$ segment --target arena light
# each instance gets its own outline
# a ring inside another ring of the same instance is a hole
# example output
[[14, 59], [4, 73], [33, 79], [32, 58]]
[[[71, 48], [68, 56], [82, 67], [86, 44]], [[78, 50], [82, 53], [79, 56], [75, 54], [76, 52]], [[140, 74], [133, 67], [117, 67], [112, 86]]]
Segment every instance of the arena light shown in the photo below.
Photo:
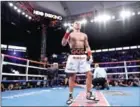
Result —
[[64, 23], [65, 28], [67, 25], [67, 23]]
[[96, 51], [93, 50], [90, 52], [94, 53]]
[[115, 51], [115, 48], [110, 48], [109, 51]]
[[138, 15], [140, 15], [140, 12], [138, 12]]
[[27, 13], [25, 16], [26, 17], [28, 17]]
[[9, 5], [11, 8], [13, 5], [13, 3], [10, 2]]
[[105, 15], [101, 15], [94, 18], [94, 21], [97, 22], [106, 22], [110, 20], [111, 20], [111, 16], [104, 14]]
[[116, 50], [122, 50], [122, 46], [121, 48], [116, 48]]
[[28, 17], [31, 21], [32, 17], [31, 16]]
[[92, 23], [95, 21], [93, 20], [89, 21]]
[[101, 50], [95, 50], [95, 52], [101, 52]]
[[18, 49], [14, 51], [18, 52], [26, 52], [26, 50]]
[[111, 19], [115, 19], [115, 16], [112, 16]]
[[138, 45], [138, 48], [140, 48], [140, 45]]
[[19, 9], [16, 11], [19, 13], [22, 11]]
[[85, 20], [84, 18], [82, 21], [83, 24], [86, 24], [87, 22], [86, 18]]
[[52, 55], [53, 58], [57, 58], [57, 55], [55, 54]]
[[22, 12], [22, 15], [25, 15], [25, 12]]
[[86, 21], [88, 20], [84, 19], [80, 21], [79, 20], [80, 24], [86, 24], [88, 22]]
[[102, 52], [107, 52], [109, 50], [107, 49], [102, 49]]
[[16, 50], [20, 49], [18, 50], [26, 50], [28, 48], [24, 47], [23, 47], [10, 45], [9, 44], [8, 49], [12, 49]]
[[105, 22], [110, 20], [112, 18], [108, 15], [103, 15], [104, 20]]
[[129, 49], [129, 47], [123, 47], [123, 50], [125, 50]]
[[137, 46], [131, 46], [130, 49], [137, 49]]
[[2, 48], [6, 49], [7, 47], [7, 45], [1, 44], [1, 48], [4, 49]]
[[73, 25], [70, 23], [64, 23], [63, 26], [67, 27], [71, 27]]
[[15, 5], [14, 8], [16, 11], [18, 9]]
[[120, 14], [121, 18], [126, 19], [124, 18], [129, 18], [131, 16], [131, 12], [129, 11], [121, 11]]
[[67, 26], [71, 26], [71, 23], [67, 23]]
[[136, 15], [135, 14], [135, 12], [132, 12], [132, 16]]

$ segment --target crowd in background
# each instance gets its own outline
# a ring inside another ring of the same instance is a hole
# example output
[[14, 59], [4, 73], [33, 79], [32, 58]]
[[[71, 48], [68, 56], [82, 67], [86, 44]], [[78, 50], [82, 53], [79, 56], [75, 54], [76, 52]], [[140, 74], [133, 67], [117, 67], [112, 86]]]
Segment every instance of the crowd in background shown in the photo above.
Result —
[[[103, 52], [97, 53], [92, 56], [94, 56], [94, 60], [98, 62], [110, 62], [114, 61], [112, 62], [122, 61], [137, 60], [139, 60], [140, 58], [140, 49], [133, 49], [131, 50], [125, 50], [115, 51]], [[134, 62], [133, 64], [135, 64]]]
[[[65, 87], [66, 86], [65, 81], [65, 76], [60, 76], [54, 77], [56, 76], [50, 77], [52, 76], [48, 77], [46, 80], [42, 80], [35, 78], [31, 80], [33, 81], [27, 81], [29, 82], [24, 81], [20, 81], [19, 83], [19, 81], [3, 82], [2, 83], [1, 87], [2, 91], [9, 90], [17, 90], [30, 88], [47, 87], [56, 87], [61, 86]], [[138, 75], [131, 75], [130, 74], [129, 79], [117, 78], [109, 78], [108, 81], [109, 86], [118, 86], [127, 87], [136, 86], [140, 86], [140, 78], [139, 80], [140, 76]], [[76, 83], [84, 85], [82, 84], [85, 84], [86, 81], [84, 80], [86, 79], [85, 76], [77, 76], [76, 81]], [[94, 86], [93, 88], [95, 88]]]
[[[3, 76], [3, 81], [1, 85], [1, 89], [4, 90], [22, 89], [36, 87], [47, 87], [60, 86], [64, 86], [65, 76], [59, 76], [59, 74], [64, 74], [64, 71], [62, 70], [61, 71], [59, 70], [60, 69], [64, 69], [64, 66], [59, 66], [59, 67], [59, 69], [54, 69], [51, 69], [51, 65], [49, 68], [47, 65], [44, 65], [39, 67], [47, 68], [47, 70], [42, 70], [30, 68], [28, 70], [29, 74], [35, 75], [33, 74], [40, 75], [46, 75], [46, 79], [39, 77], [29, 77], [29, 80], [32, 80], [27, 82], [25, 80], [26, 78], [22, 76]], [[93, 53], [94, 62], [112, 62], [121, 61], [136, 60], [140, 60], [140, 50], [136, 49], [131, 50], [114, 51], [110, 52], [103, 52]], [[121, 75], [121, 74], [119, 75], [108, 75], [108, 79], [109, 85], [114, 86], [126, 86], [124, 87], [131, 86], [140, 86], [140, 75], [138, 74], [132, 74], [128, 75], [128, 80], [125, 79], [125, 75]], [[70, 54], [66, 53], [61, 53], [63, 54], [59, 55], [54, 54], [50, 57], [46, 59], [45, 58], [45, 62], [52, 64], [52, 63], [57, 62], [58, 62], [59, 65], [61, 64], [65, 65], [68, 55]], [[26, 70], [26, 68], [17, 66], [10, 65], [5, 63], [3, 66], [3, 71], [4, 73], [25, 74]], [[124, 68], [117, 68], [115, 69], [106, 69], [108, 74], [109, 73], [124, 72]], [[77, 83], [81, 84], [85, 84], [85, 76], [81, 76], [77, 77]], [[127, 68], [128, 72], [140, 72], [140, 67], [135, 67], [133, 68]], [[101, 67], [112, 66], [124, 66], [124, 63], [120, 64], [110, 64], [100, 65]], [[131, 62], [127, 63], [127, 66], [136, 65], [140, 65], [140, 62]], [[20, 82], [4, 82], [8, 80], [24, 80]], [[6, 59], [8, 62], [8, 60], [12, 61], [14, 60]], [[19, 61], [13, 61], [19, 63]], [[23, 60], [21, 63], [25, 63]], [[34, 66], [38, 66], [37, 64]], [[34, 65], [31, 63], [32, 66]]]
[[[94, 61], [99, 62], [112, 62], [123, 61], [136, 60], [140, 60], [140, 49], [133, 49], [129, 50], [125, 50], [113, 51], [103, 52], [99, 52], [93, 53], [93, 57]], [[58, 55], [53, 54], [50, 58], [49, 56], [49, 61], [51, 62], [56, 61], [61, 64], [65, 62], [66, 62], [67, 58], [69, 54], [70, 53], [63, 53], [61, 54], [56, 54]]]

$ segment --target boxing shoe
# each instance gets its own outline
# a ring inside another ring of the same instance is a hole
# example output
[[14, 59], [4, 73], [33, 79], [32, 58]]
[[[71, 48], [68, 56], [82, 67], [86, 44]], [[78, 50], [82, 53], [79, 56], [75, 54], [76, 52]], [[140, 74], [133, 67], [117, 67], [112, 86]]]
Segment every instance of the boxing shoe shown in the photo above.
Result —
[[69, 97], [69, 98], [66, 102], [67, 105], [69, 105], [73, 103], [73, 97]]
[[86, 99], [88, 100], [99, 101], [99, 99], [96, 99], [96, 96], [92, 94], [91, 90], [90, 92], [87, 93]]

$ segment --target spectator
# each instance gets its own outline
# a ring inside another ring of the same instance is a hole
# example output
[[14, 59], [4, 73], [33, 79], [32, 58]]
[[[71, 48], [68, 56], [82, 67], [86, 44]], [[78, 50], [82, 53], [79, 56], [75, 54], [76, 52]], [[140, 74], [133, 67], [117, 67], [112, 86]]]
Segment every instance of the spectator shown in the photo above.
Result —
[[128, 85], [126, 80], [122, 81], [124, 80], [119, 80], [119, 86], [127, 87]]
[[16, 83], [14, 87], [15, 90], [18, 90], [22, 88], [20, 86], [19, 83]]
[[5, 88], [3, 84], [1, 82], [0, 86], [1, 84], [1, 91], [5, 91]]
[[13, 90], [14, 88], [14, 84], [10, 83], [12, 84], [9, 84], [8, 89], [9, 90]]
[[140, 80], [139, 79], [135, 74], [134, 79], [134, 85], [132, 86], [140, 86]]
[[24, 83], [21, 83], [21, 89], [26, 89], [26, 82], [22, 82]]
[[27, 86], [27, 88], [32, 88], [32, 86], [28, 81]]
[[114, 81], [114, 85], [116, 86], [120, 86], [119, 85], [118, 81]]
[[37, 83], [37, 87], [41, 87], [41, 81], [38, 81]]

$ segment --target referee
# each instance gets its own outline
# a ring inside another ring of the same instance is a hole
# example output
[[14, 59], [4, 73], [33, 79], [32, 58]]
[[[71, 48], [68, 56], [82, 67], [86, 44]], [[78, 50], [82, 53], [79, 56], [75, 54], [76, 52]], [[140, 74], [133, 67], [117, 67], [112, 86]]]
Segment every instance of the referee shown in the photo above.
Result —
[[105, 88], [109, 89], [107, 81], [107, 74], [105, 69], [98, 66], [100, 65], [96, 63], [95, 65], [94, 76], [93, 84], [95, 88], [100, 89], [104, 89]]

